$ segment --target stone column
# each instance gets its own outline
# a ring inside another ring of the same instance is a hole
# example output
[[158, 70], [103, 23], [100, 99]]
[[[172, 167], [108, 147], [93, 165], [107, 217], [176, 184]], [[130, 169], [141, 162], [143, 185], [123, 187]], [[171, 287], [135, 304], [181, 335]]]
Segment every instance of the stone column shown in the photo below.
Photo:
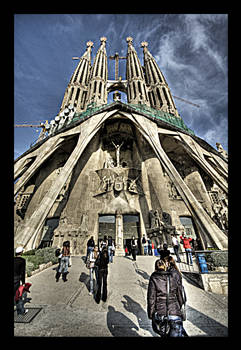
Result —
[[119, 213], [117, 213], [116, 216], [116, 248], [115, 255], [118, 256], [124, 256], [125, 254], [123, 244], [123, 218], [121, 214]]
[[185, 177], [184, 182], [186, 183], [197, 199], [197, 200], [201, 200], [203, 203], [202, 205], [206, 210], [211, 217], [212, 215], [212, 205], [208, 194], [204, 183], [198, 171], [195, 167], [193, 167], [193, 171]]

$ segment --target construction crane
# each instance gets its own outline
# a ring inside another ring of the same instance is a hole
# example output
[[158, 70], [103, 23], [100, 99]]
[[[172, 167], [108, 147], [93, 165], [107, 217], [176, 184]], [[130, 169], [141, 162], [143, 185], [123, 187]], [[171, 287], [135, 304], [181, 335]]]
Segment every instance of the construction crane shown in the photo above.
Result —
[[49, 129], [50, 125], [49, 127], [48, 120], [46, 120], [45, 123], [35, 124], [37, 125], [31, 124], [15, 124], [14, 127], [29, 127], [38, 128], [42, 128], [42, 129], [38, 138], [38, 141], [42, 140], [44, 137], [45, 132]]
[[191, 102], [179, 97], [172, 95], [173, 97], [180, 100], [184, 102], [192, 105], [196, 107], [200, 108], [200, 106], [196, 104]]

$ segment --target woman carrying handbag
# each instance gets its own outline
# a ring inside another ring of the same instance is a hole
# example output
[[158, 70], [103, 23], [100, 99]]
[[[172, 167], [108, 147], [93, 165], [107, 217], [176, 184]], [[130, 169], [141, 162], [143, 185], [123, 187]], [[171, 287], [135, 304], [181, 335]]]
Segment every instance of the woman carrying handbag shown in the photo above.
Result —
[[183, 295], [182, 277], [176, 266], [175, 261], [170, 255], [163, 260], [157, 260], [155, 264], [155, 270], [152, 274], [149, 281], [147, 297], [147, 306], [148, 318], [152, 320], [152, 326], [154, 331], [162, 337], [185, 337], [187, 334], [183, 327], [183, 318], [182, 307], [185, 303]]

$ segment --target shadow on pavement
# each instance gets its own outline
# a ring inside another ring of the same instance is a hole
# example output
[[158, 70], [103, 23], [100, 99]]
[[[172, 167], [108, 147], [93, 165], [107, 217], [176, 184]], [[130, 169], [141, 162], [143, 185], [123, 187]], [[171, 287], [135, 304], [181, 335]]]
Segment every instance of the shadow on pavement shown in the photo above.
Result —
[[[224, 337], [228, 336], [228, 328], [220, 323], [216, 321], [212, 318], [193, 308], [187, 305], [187, 320], [193, 324], [195, 326], [204, 332], [205, 332], [207, 337], [218, 337], [222, 336]], [[202, 336], [204, 335], [199, 335]]]
[[[139, 327], [142, 329], [150, 331], [152, 329], [151, 325], [151, 321], [148, 318], [147, 313], [142, 307], [140, 304], [130, 297], [126, 295], [122, 296], [127, 300], [125, 301], [120, 301], [123, 303], [124, 307], [127, 311], [132, 313], [136, 316]], [[151, 333], [153, 333], [152, 330]]]
[[82, 272], [79, 278], [79, 281], [85, 284], [86, 287], [89, 293], [90, 290], [90, 276], [84, 272]]
[[149, 281], [150, 277], [150, 275], [146, 272], [145, 271], [138, 268], [139, 269], [136, 269], [137, 274], [138, 274], [145, 279]]
[[107, 319], [107, 325], [109, 330], [114, 337], [123, 337], [124, 334], [126, 338], [127, 337], [139, 337], [141, 336], [137, 333], [138, 329], [134, 322], [133, 322], [126, 316], [122, 313], [118, 311], [117, 312], [113, 306], [108, 306]]

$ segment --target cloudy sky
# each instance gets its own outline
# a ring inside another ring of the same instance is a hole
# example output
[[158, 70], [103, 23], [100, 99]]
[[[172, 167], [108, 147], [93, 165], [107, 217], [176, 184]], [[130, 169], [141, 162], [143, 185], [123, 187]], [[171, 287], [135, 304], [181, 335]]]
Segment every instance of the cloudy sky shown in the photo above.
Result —
[[[143, 65], [143, 51], [139, 44], [143, 41], [147, 41], [149, 50], [155, 58], [165, 77], [173, 95], [190, 101], [201, 106], [198, 108], [174, 98], [178, 111], [187, 126], [216, 149], [216, 142], [220, 142], [227, 151], [228, 148], [228, 15], [224, 14], [41, 14], [14, 14], [14, 118], [15, 124], [37, 124], [41, 121], [51, 120], [58, 114], [65, 90], [78, 61], [72, 60], [72, 56], [81, 56], [86, 48], [86, 42], [90, 40], [94, 42], [92, 53], [92, 61], [100, 45], [100, 36], [107, 36], [107, 42], [106, 47], [108, 56], [117, 52], [125, 57], [127, 50], [126, 36], [132, 36], [135, 49]], [[29, 128], [14, 128], [14, 158], [18, 157], [29, 148], [31, 143], [38, 139], [39, 129]], [[109, 79], [114, 79], [114, 61], [108, 60]], [[119, 66], [119, 74], [125, 79], [125, 60], [121, 60]]]

